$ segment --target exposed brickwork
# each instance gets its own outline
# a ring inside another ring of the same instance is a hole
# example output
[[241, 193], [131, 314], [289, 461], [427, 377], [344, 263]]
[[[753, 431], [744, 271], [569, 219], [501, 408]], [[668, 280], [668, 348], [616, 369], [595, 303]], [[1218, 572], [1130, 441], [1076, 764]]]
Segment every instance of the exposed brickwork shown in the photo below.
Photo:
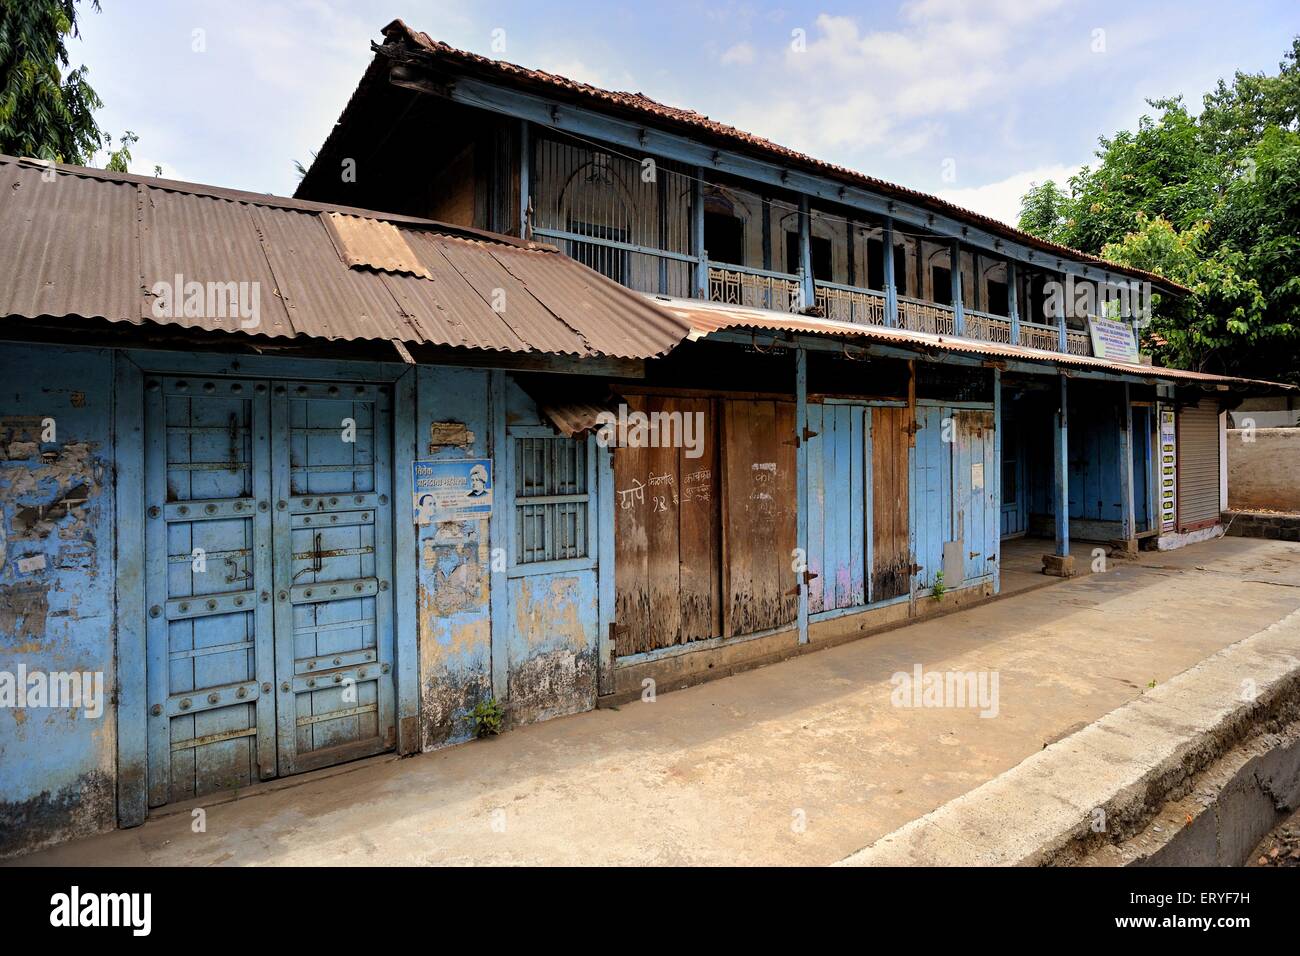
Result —
[[1261, 512], [1227, 511], [1222, 513], [1227, 535], [1286, 541], [1300, 542], [1300, 514], [1292, 514]]

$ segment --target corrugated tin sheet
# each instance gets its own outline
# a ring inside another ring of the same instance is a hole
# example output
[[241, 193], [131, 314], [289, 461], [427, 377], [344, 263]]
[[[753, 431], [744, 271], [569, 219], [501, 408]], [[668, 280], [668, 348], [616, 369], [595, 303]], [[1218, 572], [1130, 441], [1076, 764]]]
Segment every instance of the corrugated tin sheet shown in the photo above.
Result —
[[407, 273], [429, 279], [433, 277], [419, 261], [399, 230], [392, 223], [331, 212], [322, 217], [343, 260], [348, 266], [365, 266], [383, 271]]
[[[929, 209], [979, 226], [987, 231], [1064, 258], [1095, 264], [1115, 273], [1145, 279], [1160, 287], [1183, 292], [1189, 291], [1166, 278], [1044, 240], [930, 194], [872, 177], [847, 167], [829, 163], [716, 120], [692, 110], [663, 104], [641, 93], [607, 90], [550, 73], [460, 50], [415, 30], [398, 18], [381, 31], [390, 42], [405, 41], [428, 54], [436, 66], [470, 71], [514, 87], [529, 88], [601, 109], [681, 128], [698, 138], [702, 133], [714, 140], [724, 142], [855, 185], [865, 186], [886, 196], [914, 202]], [[332, 132], [331, 139], [350, 120], [349, 112], [361, 108], [355, 94]], [[323, 157], [331, 151], [329, 138], [319, 153]]]
[[1293, 390], [1294, 386], [1258, 380], [1121, 362], [1092, 357], [1070, 355], [1020, 346], [926, 333], [891, 327], [860, 325], [795, 314], [701, 301], [652, 296], [658, 303], [692, 326], [691, 340], [699, 339], [721, 330], [756, 330], [857, 338], [919, 351], [933, 350], [986, 356], [990, 358], [1022, 361], [1123, 373], [1145, 378], [1186, 382], [1194, 384], [1263, 387], [1274, 392]]
[[[425, 220], [184, 183], [0, 156], [0, 316], [99, 318], [136, 324], [147, 322], [268, 336], [390, 341], [512, 351], [636, 358], [660, 356], [683, 340], [691, 327], [684, 321], [548, 246]], [[243, 329], [239, 316], [156, 314], [154, 284], [174, 286], [178, 275], [183, 283], [256, 283], [260, 325]], [[325, 217], [337, 213], [358, 264], [350, 268]]]

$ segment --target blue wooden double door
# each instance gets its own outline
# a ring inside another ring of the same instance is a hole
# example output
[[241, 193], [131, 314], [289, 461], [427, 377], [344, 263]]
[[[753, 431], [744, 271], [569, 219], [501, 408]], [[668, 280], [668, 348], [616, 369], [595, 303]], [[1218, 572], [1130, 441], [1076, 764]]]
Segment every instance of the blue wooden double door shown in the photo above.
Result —
[[388, 387], [362, 383], [286, 381], [153, 375], [145, 383], [145, 535], [149, 803], [155, 806], [373, 754], [394, 745], [391, 399]]

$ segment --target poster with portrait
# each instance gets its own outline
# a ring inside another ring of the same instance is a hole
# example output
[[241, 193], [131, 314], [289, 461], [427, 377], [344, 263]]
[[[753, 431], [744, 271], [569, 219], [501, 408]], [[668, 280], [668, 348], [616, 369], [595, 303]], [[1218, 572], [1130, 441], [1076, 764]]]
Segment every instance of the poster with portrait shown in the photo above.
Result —
[[427, 525], [439, 522], [469, 520], [490, 517], [493, 505], [492, 464], [491, 459], [456, 459], [452, 460], [418, 460], [413, 462], [413, 511], [415, 525]]

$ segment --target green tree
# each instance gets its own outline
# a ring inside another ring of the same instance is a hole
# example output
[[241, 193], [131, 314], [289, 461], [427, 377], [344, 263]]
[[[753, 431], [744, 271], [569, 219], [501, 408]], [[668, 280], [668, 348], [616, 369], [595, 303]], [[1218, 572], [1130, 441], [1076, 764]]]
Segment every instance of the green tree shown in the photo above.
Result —
[[1158, 274], [1190, 289], [1186, 296], [1157, 296], [1146, 341], [1167, 365], [1300, 381], [1300, 364], [1294, 359], [1300, 330], [1300, 41], [1297, 37], [1275, 75], [1236, 73], [1230, 84], [1222, 80], [1204, 99], [1201, 115], [1192, 117], [1180, 98], [1150, 100], [1154, 113], [1142, 117], [1135, 131], [1123, 130], [1101, 139], [1096, 162], [1070, 179], [1068, 194], [1050, 184], [1034, 185], [1022, 200], [1021, 228], [1041, 237]]
[[1031, 183], [1030, 189], [1022, 198], [1018, 226], [1021, 230], [1051, 241], [1060, 242], [1062, 229], [1065, 221], [1064, 208], [1069, 198], [1054, 181], [1049, 179], [1041, 184]]
[[[68, 37], [79, 37], [77, 0], [0, 0], [0, 153], [89, 166], [101, 148], [108, 150], [106, 168], [125, 172], [130, 159], [130, 148], [139, 138], [129, 131], [122, 136], [117, 150], [112, 150], [112, 138], [101, 129], [93, 115], [104, 105], [88, 81], [85, 65], [69, 71]], [[99, 0], [90, 0], [93, 11], [100, 12]]]

